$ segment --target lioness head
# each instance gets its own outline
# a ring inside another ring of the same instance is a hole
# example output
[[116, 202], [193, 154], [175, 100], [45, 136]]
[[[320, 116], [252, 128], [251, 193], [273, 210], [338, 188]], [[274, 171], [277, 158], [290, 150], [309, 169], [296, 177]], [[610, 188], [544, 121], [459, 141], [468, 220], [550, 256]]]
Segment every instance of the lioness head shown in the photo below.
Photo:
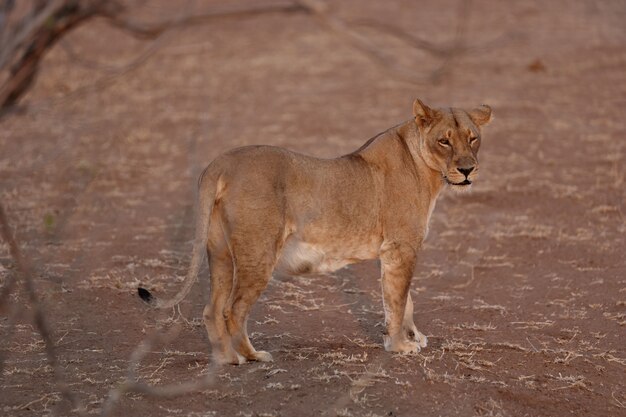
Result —
[[428, 107], [417, 98], [413, 106], [414, 117], [420, 134], [419, 141], [420, 154], [430, 168], [441, 173], [443, 180], [455, 190], [468, 189], [478, 174], [478, 164], [477, 155], [481, 142], [481, 127], [490, 122], [492, 113], [490, 106], [483, 105], [468, 111], [456, 108], [440, 109], [432, 109]]

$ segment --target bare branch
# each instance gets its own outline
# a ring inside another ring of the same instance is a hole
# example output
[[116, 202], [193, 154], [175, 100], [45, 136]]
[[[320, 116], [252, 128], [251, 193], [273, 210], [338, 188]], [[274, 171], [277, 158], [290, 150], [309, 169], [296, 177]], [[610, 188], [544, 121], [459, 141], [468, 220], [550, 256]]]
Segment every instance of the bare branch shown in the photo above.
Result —
[[[16, 268], [18, 272], [12, 275], [12, 279], [4, 286], [2, 293], [3, 298], [8, 296], [17, 278], [17, 274], [31, 274], [30, 266], [24, 263], [20, 250], [12, 234], [3, 205], [0, 202], [0, 235], [9, 247], [9, 251], [16, 264]], [[0, 299], [0, 300], [4, 306], [4, 299]]]
[[33, 270], [30, 264], [23, 257], [20, 249], [11, 231], [4, 207], [0, 202], [0, 235], [8, 244], [10, 253], [16, 263], [17, 271], [24, 284], [31, 307], [33, 308], [35, 325], [45, 344], [45, 349], [48, 361], [53, 369], [56, 386], [64, 397], [71, 403], [73, 408], [84, 414], [84, 408], [76, 396], [69, 388], [65, 382], [57, 358], [55, 346], [51, 336], [51, 332], [44, 315], [44, 311], [36, 293], [35, 285], [32, 278]]
[[435, 81], [434, 75], [416, 76], [414, 71], [399, 66], [395, 60], [386, 54], [370, 42], [369, 38], [354, 30], [344, 21], [332, 15], [328, 12], [329, 8], [327, 4], [318, 0], [298, 0], [299, 3], [311, 10], [319, 22], [324, 26], [356, 48], [362, 51], [368, 58], [382, 69], [394, 77], [415, 84]]
[[[16, 305], [14, 304], [9, 312], [6, 327], [7, 329], [6, 334], [3, 338], [2, 341], [4, 345], [3, 348], [5, 348], [9, 346], [13, 338], [16, 323], [21, 316], [23, 312], [23, 307], [20, 305]], [[0, 376], [3, 373], [6, 361], [6, 355], [4, 350], [0, 350]]]
[[[15, 60], [16, 62], [11, 69], [9, 78], [0, 88], [0, 111], [9, 108], [30, 88], [38, 71], [40, 62], [46, 52], [66, 33], [83, 22], [95, 16], [106, 17], [112, 25], [140, 38], [157, 38], [168, 30], [184, 26], [203, 23], [212, 19], [237, 18], [275, 12], [289, 13], [307, 11], [296, 3], [279, 0], [263, 4], [254, 3], [220, 6], [204, 13], [184, 15], [173, 20], [151, 24], [138, 23], [125, 18], [121, 15], [126, 8], [118, 1], [78, 0], [54, 0], [45, 4], [43, 8], [34, 7], [32, 16], [24, 18], [12, 36], [2, 36], [8, 42], [0, 44], [0, 71]], [[144, 61], [145, 56], [137, 60]]]
[[454, 40], [451, 46], [446, 51], [443, 56], [444, 60], [436, 70], [432, 72], [431, 76], [433, 81], [440, 81], [452, 66], [453, 61], [458, 58], [464, 49], [465, 35], [466, 34], [469, 20], [469, 13], [471, 9], [471, 0], [460, 0], [457, 12], [457, 25]]
[[[451, 65], [454, 58], [469, 50], [464, 44], [469, 10], [469, 0], [460, 0], [455, 38], [451, 45], [439, 46], [411, 35], [401, 29], [386, 24], [369, 21], [356, 22], [356, 26], [367, 26], [384, 32], [404, 42], [412, 48], [426, 51], [440, 58], [442, 62], [435, 70], [420, 74], [413, 69], [399, 64], [397, 59], [373, 44], [370, 38], [352, 28], [350, 24], [331, 14], [327, 3], [320, 0], [276, 0], [259, 3], [254, 2], [219, 5], [203, 12], [183, 14], [177, 18], [155, 23], [145, 23], [133, 21], [122, 14], [128, 9], [116, 0], [104, 2], [93, 0], [53, 0], [32, 17], [32, 22], [26, 22], [7, 48], [2, 48], [0, 59], [0, 70], [16, 53], [16, 49], [28, 47], [11, 70], [10, 78], [0, 88], [0, 111], [11, 106], [29, 89], [39, 68], [39, 63], [45, 52], [68, 31], [93, 16], [104, 16], [111, 25], [139, 38], [159, 39], [138, 57], [125, 66], [104, 69], [112, 74], [90, 86], [71, 93], [72, 96], [100, 87], [137, 67], [159, 48], [161, 35], [172, 29], [203, 23], [218, 19], [239, 18], [269, 13], [304, 13], [314, 16], [325, 27], [358, 50], [392, 77], [414, 84], [439, 81]], [[66, 45], [66, 50], [71, 57], [72, 52]]]
[[98, 14], [110, 14], [119, 9], [118, 3], [114, 1], [100, 2], [93, 0], [67, 0], [63, 1], [53, 0], [41, 8], [35, 5], [33, 18], [24, 18], [17, 32], [8, 40], [8, 44], [2, 47], [0, 57], [0, 70], [11, 64], [10, 76], [0, 88], [0, 110], [10, 107], [30, 88], [38, 71], [40, 62], [46, 52], [66, 33], [86, 20]]
[[203, 24], [209, 21], [228, 18], [241, 18], [270, 13], [296, 13], [309, 12], [308, 8], [296, 3], [288, 1], [280, 1], [276, 0], [272, 2], [233, 4], [224, 4], [200, 13], [190, 14], [179, 19], [160, 22], [151, 24], [138, 22], [124, 18], [118, 14], [112, 14], [107, 16], [111, 25], [127, 32], [134, 36], [141, 38], [153, 38], [170, 29], [193, 25]]
[[9, 39], [7, 44], [0, 44], [0, 68], [4, 67], [7, 63], [14, 51], [24, 46], [29, 39], [31, 39], [36, 31], [40, 30], [41, 26], [63, 7], [63, 1], [55, 0], [49, 2], [46, 7], [40, 10], [37, 14], [27, 21], [23, 21], [21, 29]]
[[370, 19], [359, 19], [361, 20], [351, 21], [350, 24], [354, 26], [361, 27], [371, 28], [387, 34], [393, 37], [403, 41], [408, 45], [416, 49], [420, 49], [439, 57], [446, 54], [446, 47], [436, 45], [426, 40], [414, 36], [402, 30], [394, 25]]
[[478, 44], [471, 45], [467, 44], [460, 45], [456, 44], [456, 37], [451, 43], [447, 44], [437, 45], [431, 42], [413, 35], [391, 24], [370, 19], [361, 19], [349, 22], [352, 26], [368, 28], [378, 31], [401, 41], [413, 48], [423, 50], [437, 57], [445, 57], [451, 49], [456, 49], [458, 54], [465, 54], [469, 52], [475, 52], [494, 49], [520, 37], [519, 33], [511, 32], [502, 34], [491, 40]]
[[14, 6], [14, 0], [2, 0], [0, 3], [0, 49], [4, 45], [5, 41], [5, 35], [7, 26], [8, 16], [12, 10]]
[[132, 392], [146, 395], [157, 398], [171, 398], [207, 389], [215, 384], [215, 378], [219, 365], [213, 364], [209, 367], [205, 376], [201, 378], [184, 382], [161, 386], [153, 386], [137, 380], [137, 368], [139, 364], [153, 348], [156, 342], [163, 343], [175, 338], [180, 329], [176, 326], [169, 331], [166, 335], [162, 335], [157, 331], [142, 341], [131, 354], [125, 380], [117, 387], [111, 390], [107, 398], [102, 407], [100, 416], [105, 417], [111, 414], [124, 394]]

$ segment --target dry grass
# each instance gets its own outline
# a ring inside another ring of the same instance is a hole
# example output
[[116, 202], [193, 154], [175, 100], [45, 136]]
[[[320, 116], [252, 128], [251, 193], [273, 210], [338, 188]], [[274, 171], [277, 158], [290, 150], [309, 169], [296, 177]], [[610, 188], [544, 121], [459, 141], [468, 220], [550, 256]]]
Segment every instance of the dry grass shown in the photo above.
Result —
[[[325, 414], [341, 416], [408, 415], [417, 409], [425, 415], [505, 416], [514, 415], [575, 415], [585, 410], [590, 416], [620, 415], [625, 408], [623, 328], [626, 286], [624, 278], [624, 144], [618, 91], [622, 90], [625, 58], [619, 15], [608, 3], [588, 10], [549, 2], [538, 13], [534, 5], [475, 4], [470, 20], [486, 39], [505, 26], [516, 26], [536, 48], [545, 71], [528, 71], [534, 59], [516, 47], [478, 51], [461, 60], [450, 85], [427, 87], [433, 101], [445, 106], [492, 102], [497, 118], [485, 134], [480, 178], [471, 194], [444, 193], [435, 210], [414, 277], [415, 323], [429, 338], [429, 346], [416, 355], [390, 355], [381, 344], [383, 314], [377, 263], [354, 266], [329, 277], [275, 277], [254, 310], [249, 325], [254, 344], [273, 353], [277, 362], [221, 369], [216, 384], [200, 393], [166, 401], [131, 392], [120, 398], [120, 414], [193, 416], [234, 414], [244, 416]], [[276, 16], [185, 31], [143, 68], [103, 90], [62, 100], [48, 101], [93, 80], [94, 72], [70, 63], [62, 50], [52, 52], [23, 111], [4, 120], [0, 132], [1, 195], [26, 253], [38, 267], [34, 279], [53, 327], [51, 340], [59, 350], [59, 364], [89, 415], [99, 413], [110, 390], [125, 380], [133, 347], [158, 327], [179, 326], [181, 336], [162, 347], [152, 349], [136, 364], [139, 381], [160, 385], [204, 376], [211, 361], [201, 318], [204, 288], [199, 285], [181, 308], [158, 315], [145, 309], [133, 294], [139, 281], [162, 295], [175, 292], [186, 270], [192, 225], [190, 205], [197, 175], [208, 161], [230, 147], [269, 143], [328, 158], [351, 151], [390, 122], [409, 117], [406, 85], [388, 81], [360, 56], [304, 21], [288, 22]], [[1, 411], [8, 415], [73, 415], [71, 407], [57, 388], [22, 287], [6, 300], [23, 307], [0, 317]], [[375, 2], [358, 3], [358, 14], [393, 21], [412, 32], [435, 34], [445, 15], [401, 1], [402, 16]], [[122, 42], [114, 34], [86, 27], [70, 42], [96, 60], [116, 62], [132, 56], [142, 45]], [[16, 269], [4, 240], [0, 244], [0, 283], [3, 289]], [[348, 3], [335, 6], [342, 16], [352, 16], [357, 6]], [[407, 59], [402, 48], [389, 47], [389, 54]], [[387, 105], [366, 104], [365, 96]], [[564, 94], [550, 94], [557, 85]], [[421, 56], [419, 65], [433, 63]]]

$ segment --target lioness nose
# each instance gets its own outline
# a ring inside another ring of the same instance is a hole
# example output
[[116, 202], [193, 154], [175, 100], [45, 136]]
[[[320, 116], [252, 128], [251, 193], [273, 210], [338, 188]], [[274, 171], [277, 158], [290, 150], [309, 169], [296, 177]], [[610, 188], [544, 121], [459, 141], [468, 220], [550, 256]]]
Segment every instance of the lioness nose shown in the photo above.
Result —
[[468, 177], [470, 174], [474, 169], [474, 167], [470, 167], [466, 168], [458, 168], [456, 169], [466, 177]]

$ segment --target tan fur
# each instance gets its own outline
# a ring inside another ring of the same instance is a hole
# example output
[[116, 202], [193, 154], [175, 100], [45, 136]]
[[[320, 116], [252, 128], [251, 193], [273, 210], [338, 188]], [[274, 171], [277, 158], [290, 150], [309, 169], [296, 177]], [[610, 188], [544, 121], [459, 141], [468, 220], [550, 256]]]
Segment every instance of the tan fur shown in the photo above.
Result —
[[[199, 209], [192, 265], [182, 291], [169, 302], [157, 302], [158, 307], [170, 307], [180, 302], [194, 283], [206, 249], [211, 275], [211, 297], [204, 311], [204, 320], [216, 361], [223, 363], [241, 363], [247, 360], [272, 360], [269, 353], [255, 350], [248, 337], [246, 323], [249, 310], [265, 288], [275, 268], [293, 274], [328, 272], [358, 261], [377, 258], [381, 259], [383, 300], [387, 332], [384, 338], [385, 350], [399, 352], [416, 352], [427, 345], [426, 337], [417, 330], [413, 321], [413, 305], [409, 290], [418, 251], [427, 232], [429, 218], [441, 189], [448, 183], [455, 189], [466, 189], [478, 173], [477, 158], [481, 126], [489, 122], [492, 110], [485, 105], [469, 111], [454, 108], [433, 110], [417, 99], [413, 105], [414, 118], [377, 135], [355, 152], [333, 159], [320, 159], [269, 146], [251, 146], [232, 150], [214, 160], [204, 171], [199, 182]], [[459, 169], [471, 169], [467, 177]]]

